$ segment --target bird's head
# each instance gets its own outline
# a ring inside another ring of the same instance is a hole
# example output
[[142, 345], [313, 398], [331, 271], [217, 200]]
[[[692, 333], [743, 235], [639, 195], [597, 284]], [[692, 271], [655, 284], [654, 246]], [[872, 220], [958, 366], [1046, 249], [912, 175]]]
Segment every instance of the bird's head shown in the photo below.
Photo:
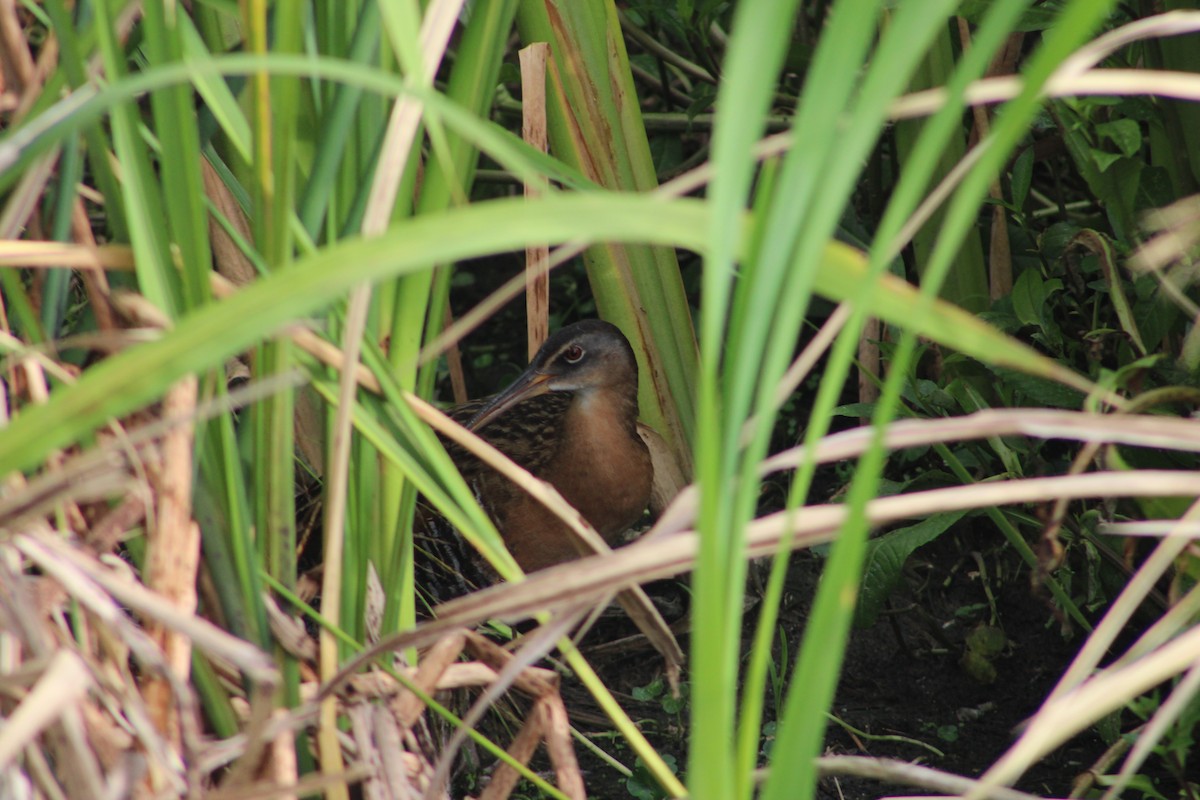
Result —
[[637, 387], [637, 362], [630, 343], [616, 326], [600, 320], [588, 320], [565, 327], [547, 339], [524, 372], [513, 383], [487, 403], [468, 424], [469, 429], [477, 431], [490, 421], [524, 400], [551, 392], [569, 392], [586, 397], [589, 393], [604, 390], [617, 390], [636, 399]]

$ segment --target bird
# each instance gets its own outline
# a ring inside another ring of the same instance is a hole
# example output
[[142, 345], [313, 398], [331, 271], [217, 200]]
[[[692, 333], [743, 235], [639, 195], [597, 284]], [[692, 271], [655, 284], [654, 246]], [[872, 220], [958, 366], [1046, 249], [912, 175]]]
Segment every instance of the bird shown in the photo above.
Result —
[[[649, 451], [638, 432], [638, 365], [632, 346], [616, 326], [602, 320], [585, 320], [563, 328], [545, 340], [524, 372], [497, 395], [453, 408], [448, 414], [539, 479], [549, 482], [610, 545], [640, 519], [650, 499], [654, 472]], [[528, 573], [579, 557], [566, 524], [515, 484], [448, 439], [442, 439], [448, 453], [494, 523], [518, 565]], [[495, 582], [494, 574], [473, 551], [464, 555], [460, 536], [447, 548], [446, 531], [434, 528], [424, 536], [439, 561], [477, 584]]]

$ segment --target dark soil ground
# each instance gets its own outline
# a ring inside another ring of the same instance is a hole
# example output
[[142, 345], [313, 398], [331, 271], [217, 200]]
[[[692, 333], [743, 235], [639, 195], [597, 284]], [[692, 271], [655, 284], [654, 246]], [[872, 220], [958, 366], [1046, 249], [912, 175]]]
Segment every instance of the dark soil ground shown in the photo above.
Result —
[[[1020, 725], [1038, 708], [1083, 642], [1084, 632], [1061, 623], [1048, 601], [1030, 585], [1029, 571], [1003, 542], [969, 541], [988, 537], [950, 533], [919, 551], [910, 561], [905, 583], [892, 597], [888, 609], [873, 626], [853, 631], [833, 709], [838, 720], [827, 727], [826, 754], [866, 755], [913, 761], [958, 775], [979, 776], [1010, 746]], [[632, 648], [615, 655], [603, 647], [592, 661], [660, 752], [673, 754], [681, 768], [686, 762], [686, 706], [679, 712], [664, 710], [662, 699], [640, 700], [635, 697], [658, 678], [658, 664], [652, 652]], [[1091, 731], [1072, 740], [1031, 770], [1016, 787], [1046, 797], [1066, 797], [1076, 779], [1097, 761], [1107, 746]], [[793, 561], [781, 624], [788, 637], [789, 664], [793, 664], [823, 560], [811, 553], [800, 553]], [[907, 787], [845, 777], [823, 779], [819, 795], [837, 800], [926, 793]], [[1006, 640], [1002, 652], [988, 662], [994, 669], [994, 679], [986, 666], [970, 672], [963, 664], [968, 634], [983, 623], [1001, 630]], [[622, 778], [595, 758], [581, 753], [591, 796], [605, 798], [633, 797]], [[599, 732], [606, 727], [580, 689], [567, 685], [563, 689], [577, 728]], [[662, 586], [650, 593], [672, 607], [685, 595], [677, 588]], [[1162, 774], [1157, 782], [1168, 798], [1173, 795], [1171, 779]], [[747, 613], [746, 642], [752, 637], [754, 610]], [[616, 632], [599, 629], [590, 638], [594, 643]], [[631, 753], [614, 752], [624, 762], [632, 761]], [[768, 699], [768, 718], [775, 714], [774, 700]]]
[[[1018, 726], [1039, 707], [1082, 643], [1082, 631], [1064, 631], [1044, 599], [1032, 590], [1027, 570], [1013, 568], [1011, 551], [984, 559], [989, 569], [1008, 567], [1007, 578], [991, 575], [991, 591], [995, 600], [995, 623], [1008, 641], [1002, 653], [991, 662], [995, 676], [974, 674], [965, 665], [967, 635], [978, 626], [993, 622], [981, 572], [970, 554], [956, 552], [954, 536], [932, 546], [916, 570], [925, 581], [922, 587], [905, 586], [893, 599], [893, 610], [870, 628], [853, 633], [833, 711], [846, 724], [874, 735], [893, 734], [924, 742], [928, 748], [894, 741], [863, 740], [831, 724], [827, 744], [830, 751], [914, 760], [960, 775], [978, 776], [1007, 749]], [[1019, 787], [1044, 796], [1066, 796], [1074, 780], [1106, 749], [1098, 738], [1085, 734], [1028, 774]], [[830, 796], [872, 797], [901, 788], [842, 779], [825, 787]]]

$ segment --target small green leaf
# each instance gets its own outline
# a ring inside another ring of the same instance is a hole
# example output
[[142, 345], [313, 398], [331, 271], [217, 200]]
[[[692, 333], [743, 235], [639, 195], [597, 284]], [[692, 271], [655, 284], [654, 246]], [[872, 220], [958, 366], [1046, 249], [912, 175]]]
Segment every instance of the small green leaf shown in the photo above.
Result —
[[681, 713], [687, 707], [688, 701], [686, 695], [681, 694], [679, 698], [675, 698], [669, 695], [664, 698], [662, 702], [662, 707], [665, 712], [672, 715]]
[[1137, 154], [1141, 148], [1142, 142], [1142, 132], [1138, 123], [1130, 119], [1120, 119], [1109, 122], [1097, 124], [1096, 131], [1099, 136], [1114, 143], [1123, 155], [1131, 157]]
[[972, 679], [981, 684], [989, 685], [995, 682], [998, 676], [995, 667], [990, 660], [982, 655], [971, 650], [966, 650], [959, 663]]
[[1123, 158], [1122, 154], [1112, 153], [1099, 149], [1093, 148], [1090, 151], [1093, 160], [1101, 173], [1105, 172], [1114, 164]]
[[633, 688], [631, 693], [635, 700], [642, 701], [650, 701], [660, 696], [664, 692], [665, 684], [661, 678], [656, 678], [655, 680], [644, 686]]
[[862, 418], [869, 418], [875, 413], [876, 403], [852, 403], [837, 407], [830, 412], [834, 416], [838, 416]]
[[1039, 404], [1054, 408], [1073, 409], [1080, 408], [1084, 397], [1083, 393], [1045, 379], [1026, 375], [1004, 368], [996, 367], [991, 370], [999, 377], [1002, 382], [1022, 392], [1025, 396], [1023, 404]]
[[1121, 733], [1121, 710], [1117, 710], [1100, 719], [1094, 726], [1102, 741], [1107, 745], [1111, 745], [1116, 742]]
[[969, 632], [966, 639], [966, 645], [969, 650], [985, 658], [994, 658], [1003, 652], [1008, 643], [1007, 638], [1002, 630], [997, 627], [981, 623]]
[[957, 725], [950, 724], [939, 726], [937, 730], [937, 736], [943, 741], [952, 743], [958, 740], [959, 736], [959, 729]]
[[500, 66], [500, 70], [498, 74], [498, 82], [504, 84], [518, 84], [521, 79], [519, 67], [517, 65], [509, 63], [505, 63]]
[[1030, 269], [1024, 271], [1017, 280], [1013, 288], [1012, 295], [1013, 310], [1017, 317], [1023, 325], [1036, 325], [1040, 326], [1042, 318], [1042, 309], [1045, 297], [1045, 292], [1041, 276], [1036, 270]]
[[[626, 780], [626, 789], [630, 795], [639, 800], [659, 800], [668, 796], [658, 784], [642, 759], [638, 758], [635, 764], [632, 776]], [[667, 767], [673, 774], [677, 774], [678, 770], [676, 759], [671, 754], [663, 754], [662, 758]]]
[[[1126, 783], [1126, 795], [1137, 793], [1150, 800], [1167, 800], [1167, 797], [1156, 789], [1154, 783], [1149, 776], [1138, 774], [1129, 777]], [[1107, 786], [1112, 784], [1118, 779], [1114, 776], [1097, 776], [1097, 784], [1101, 786]]]
[[874, 623], [886, 600], [899, 581], [905, 561], [916, 549], [934, 540], [965, 515], [967, 511], [956, 511], [934, 515], [914, 525], [892, 531], [869, 543], [865, 560], [864, 574], [855, 623], [860, 627], [868, 627]]
[[1123, 286], [1122, 278], [1117, 263], [1117, 255], [1110, 240], [1101, 233], [1091, 230], [1084, 230], [1076, 237], [1072, 244], [1085, 249], [1096, 256], [1102, 269], [1110, 297], [1122, 328], [1140, 355], [1148, 353]]
[[1032, 180], [1033, 156], [1033, 147], [1028, 147], [1017, 157], [1013, 164], [1011, 174], [1011, 187], [1012, 205], [1018, 209], [1022, 208], [1028, 195]]
[[1079, 226], [1068, 222], [1056, 223], [1045, 230], [1039, 238], [1039, 247], [1046, 260], [1052, 262], [1061, 258], [1067, 247], [1069, 247], [1080, 230]]
[[696, 115], [710, 111], [712, 108], [716, 98], [716, 92], [715, 88], [705, 85], [700, 85], [692, 93], [692, 101], [684, 111], [689, 121], [694, 119]]

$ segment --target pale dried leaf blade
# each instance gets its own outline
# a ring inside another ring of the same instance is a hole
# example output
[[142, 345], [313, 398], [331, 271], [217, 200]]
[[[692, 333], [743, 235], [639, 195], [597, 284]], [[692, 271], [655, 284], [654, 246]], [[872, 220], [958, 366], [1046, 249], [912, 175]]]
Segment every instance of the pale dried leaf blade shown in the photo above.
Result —
[[[190, 422], [197, 405], [198, 381], [189, 375], [172, 386], [163, 402], [163, 412], [166, 419], [176, 423], [168, 431], [161, 445], [162, 461], [148, 467], [158, 505], [155, 524], [148, 527], [144, 582], [149, 589], [156, 591], [183, 614], [193, 614], [197, 607], [196, 583], [200, 560], [200, 529], [192, 517], [192, 494], [193, 428]], [[186, 683], [190, 674], [192, 652], [190, 639], [156, 622], [148, 619], [145, 631], [158, 645], [170, 670], [181, 684]], [[171, 689], [164, 677], [148, 676], [142, 691], [156, 726], [177, 747], [182, 737], [175, 715]]]
[[324, 406], [319, 394], [308, 384], [296, 390], [294, 414], [294, 431], [296, 448], [304, 463], [317, 478], [323, 477], [325, 472], [326, 433]]
[[674, 454], [663, 437], [651, 428], [639, 422], [637, 426], [638, 432], [649, 450], [653, 467], [653, 481], [650, 504], [651, 513], [656, 517], [664, 511], [687, 484], [684, 474]]
[[0, 771], [4, 770], [22, 749], [31, 744], [43, 730], [80, 702], [92, 685], [91, 675], [83, 661], [73, 650], [61, 649], [54, 654], [38, 682], [0, 727]]
[[[546, 109], [546, 70], [550, 47], [546, 42], [536, 42], [522, 49], [519, 53], [522, 88], [522, 135], [525, 141], [539, 151], [546, 152], [548, 145]], [[526, 247], [526, 293], [528, 354], [530, 361], [549, 335], [549, 247], [543, 243]], [[525, 184], [524, 191], [525, 197], [536, 197], [540, 191], [536, 186]]]
[[[79, 552], [56, 537], [42, 535], [34, 536], [21, 535], [13, 538], [14, 546], [56, 580], [91, 612], [109, 625], [128, 624], [128, 619], [115, 603], [119, 603], [142, 616], [154, 618], [191, 639], [194, 645], [230, 661], [265, 695], [270, 695], [281, 680], [272, 658], [257, 647], [236, 637], [201, 617], [181, 613], [158, 595], [93, 558]], [[142, 658], [154, 653], [138, 653]]]
[[395, 754], [405, 754], [416, 757], [416, 753], [406, 753], [403, 746], [403, 735], [394, 716], [385, 708], [375, 707], [372, 714], [373, 738], [380, 751], [388, 755], [383, 761], [383, 778], [390, 797], [399, 798], [411, 797], [417, 792], [412, 781], [417, 780], [425, 773], [427, 765], [423, 758], [418, 757], [415, 764], [411, 759], [397, 758]]
[[284, 651], [298, 660], [311, 663], [317, 659], [316, 643], [306, 630], [303, 622], [300, 618], [289, 615], [283, 611], [270, 593], [264, 592], [263, 597], [264, 606], [272, 636]]
[[364, 614], [364, 620], [368, 642], [373, 643], [379, 641], [387, 599], [386, 592], [380, 579], [374, 563], [369, 561], [367, 573], [367, 583]]
[[[512, 687], [535, 698], [557, 695], [560, 680], [555, 672], [531, 666], [551, 650], [555, 642], [561, 639], [578, 621], [578, 616], [568, 616], [548, 621], [532, 633], [522, 638], [521, 644], [516, 653], [510, 653], [475, 631], [465, 631], [467, 649], [497, 671], [496, 681], [482, 691], [461, 720], [462, 725], [444, 745], [433, 781], [433, 786], [443, 786], [449, 782], [452, 761], [461, 747], [466, 743], [468, 730], [474, 728], [493, 705]], [[526, 723], [532, 722], [536, 715], [531, 715]]]
[[[467, 638], [463, 631], [455, 631], [441, 639], [422, 657], [420, 665], [412, 680], [414, 686], [428, 696], [436, 689], [442, 688], [442, 679], [446, 672], [456, 661], [462, 652]], [[392, 711], [400, 725], [406, 729], [414, 725], [425, 708], [423, 701], [414, 693], [405, 690], [400, 692], [392, 705]]]
[[[268, 779], [270, 785], [276, 789], [295, 786], [299, 780], [299, 767], [296, 753], [295, 736], [289, 731], [285, 730], [271, 740], [264, 772]], [[282, 800], [298, 800], [299, 795], [293, 792], [281, 791], [275, 796]], [[278, 708], [273, 715], [276, 719], [283, 717], [287, 711]]]
[[372, 726], [373, 706], [369, 702], [359, 701], [350, 704], [342, 709], [350, 721], [350, 732], [357, 749], [357, 763], [367, 766], [369, 775], [363, 785], [363, 794], [366, 800], [389, 800], [391, 793], [387, 790], [383, 756], [376, 745]]
[[569, 718], [561, 696], [554, 694], [539, 698], [535, 712], [542, 717], [543, 736], [550, 759], [555, 771], [556, 782], [560, 790], [573, 800], [585, 800], [587, 796], [586, 790], [575, 753], [571, 742]]
[[[256, 269], [215, 216], [210, 216], [209, 223], [210, 239], [215, 265], [218, 273], [236, 286], [245, 286], [256, 278]], [[254, 240], [246, 215], [228, 187], [221, 179], [206, 157], [200, 160], [205, 191], [215, 210], [225, 218], [243, 240], [247, 242]]]
[[[527, 764], [542, 739], [542, 724], [537, 714], [531, 714], [507, 751], [513, 759], [522, 764]], [[480, 796], [479, 800], [506, 800], [511, 794], [520, 776], [514, 768], [506, 763], [501, 763], [497, 768], [487, 786]]]
[[[683, 531], [658, 538], [653, 532], [639, 541], [602, 556], [594, 556], [537, 571], [518, 584], [508, 583], [494, 586], [442, 604], [436, 610], [439, 619], [387, 640], [388, 648], [414, 646], [434, 639], [452, 627], [471, 626], [492, 617], [512, 622], [546, 610], [553, 611], [589, 605], [599, 597], [632, 585], [674, 576], [692, 569], [698, 544], [694, 531]], [[867, 504], [868, 517], [874, 526], [944, 511], [1046, 501], [1062, 497], [1128, 496], [1159, 497], [1194, 494], [1196, 477], [1190, 473], [1161, 470], [1145, 470], [1139, 473], [1115, 472], [1018, 480], [942, 488], [876, 499]], [[746, 557], [755, 558], [774, 554], [785, 534], [794, 550], [828, 542], [845, 519], [845, 505], [806, 506], [802, 514], [782, 512], [754, 520], [748, 527]], [[349, 669], [369, 657], [370, 651], [350, 662]]]

